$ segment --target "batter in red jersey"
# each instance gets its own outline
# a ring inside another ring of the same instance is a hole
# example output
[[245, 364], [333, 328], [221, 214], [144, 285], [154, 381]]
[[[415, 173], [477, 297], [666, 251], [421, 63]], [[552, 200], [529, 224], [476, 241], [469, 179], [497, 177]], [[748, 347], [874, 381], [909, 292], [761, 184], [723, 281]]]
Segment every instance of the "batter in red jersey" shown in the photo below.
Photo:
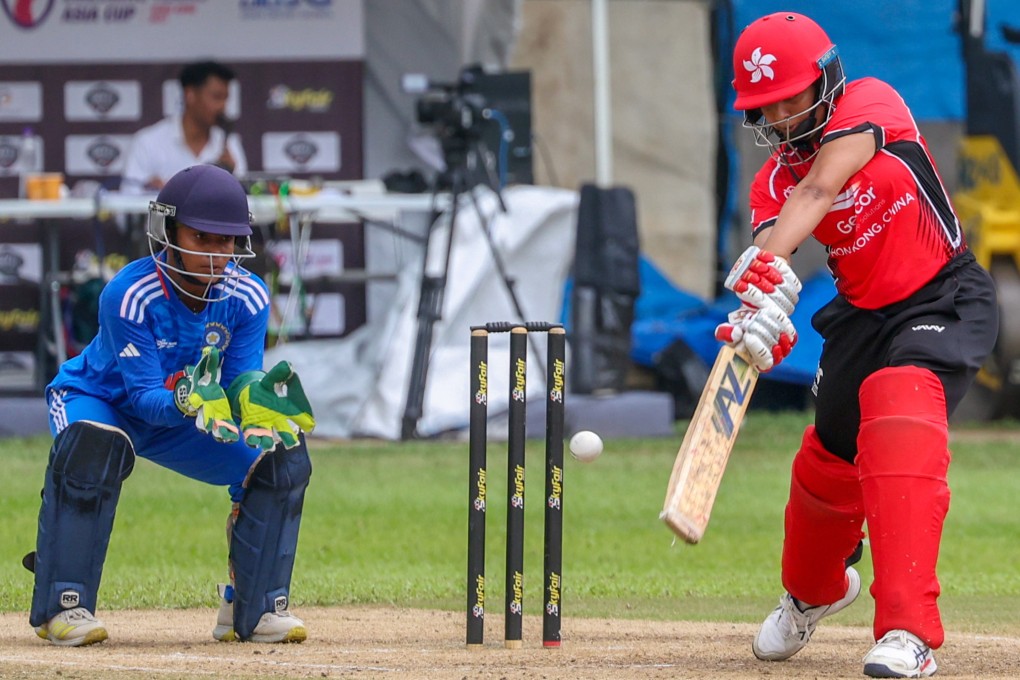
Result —
[[875, 600], [874, 645], [864, 658], [864, 674], [874, 677], [928, 677], [937, 670], [934, 654], [945, 638], [936, 599], [940, 591], [936, 570], [943, 523], [948, 510], [948, 420], [994, 345], [998, 326], [994, 284], [967, 248], [958, 219], [925, 142], [905, 103], [892, 87], [871, 77], [847, 83], [837, 49], [819, 25], [802, 15], [782, 11], [756, 20], [741, 33], [734, 51], [735, 108], [745, 112], [745, 125], [772, 154], [752, 181], [750, 204], [754, 244], [737, 260], [726, 282], [743, 302], [716, 331], [716, 336], [744, 353], [763, 372], [787, 357], [798, 336], [790, 319], [802, 287], [790, 264], [791, 254], [811, 235], [825, 246], [838, 295], [811, 319], [824, 341], [815, 381], [815, 423], [807, 427], [793, 463], [782, 558], [784, 594], [753, 640], [753, 652], [764, 661], [786, 660], [805, 647], [820, 620], [852, 604], [861, 590], [861, 578], [852, 565], [861, 555], [866, 522], [875, 577], [870, 590]]

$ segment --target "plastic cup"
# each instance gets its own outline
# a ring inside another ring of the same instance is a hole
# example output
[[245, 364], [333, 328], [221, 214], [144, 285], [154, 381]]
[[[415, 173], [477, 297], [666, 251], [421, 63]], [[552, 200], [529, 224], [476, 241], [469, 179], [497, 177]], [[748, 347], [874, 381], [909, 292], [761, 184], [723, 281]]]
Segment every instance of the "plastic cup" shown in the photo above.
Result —
[[27, 176], [25, 183], [25, 190], [27, 198], [31, 200], [56, 200], [61, 198], [61, 190], [64, 178], [62, 173], [43, 173]]

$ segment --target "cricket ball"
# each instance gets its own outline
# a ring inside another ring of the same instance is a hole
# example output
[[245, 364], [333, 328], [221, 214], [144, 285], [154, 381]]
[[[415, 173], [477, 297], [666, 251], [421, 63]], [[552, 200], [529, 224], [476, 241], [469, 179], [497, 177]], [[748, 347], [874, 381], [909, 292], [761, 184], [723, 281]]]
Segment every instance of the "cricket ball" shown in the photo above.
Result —
[[596, 433], [589, 431], [578, 431], [571, 439], [569, 443], [569, 448], [571, 453], [574, 458], [582, 462], [590, 462], [596, 459], [603, 451], [603, 441]]

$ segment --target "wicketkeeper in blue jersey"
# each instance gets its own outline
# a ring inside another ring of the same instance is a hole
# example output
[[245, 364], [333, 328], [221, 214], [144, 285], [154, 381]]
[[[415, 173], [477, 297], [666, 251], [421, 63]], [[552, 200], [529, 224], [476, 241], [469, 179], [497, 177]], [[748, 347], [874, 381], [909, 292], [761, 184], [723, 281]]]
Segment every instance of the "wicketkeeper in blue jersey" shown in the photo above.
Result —
[[296, 374], [285, 361], [263, 373], [263, 350], [271, 302], [264, 281], [241, 266], [240, 260], [254, 256], [250, 248], [251, 218], [244, 189], [230, 173], [212, 165], [196, 165], [172, 176], [150, 205], [147, 229], [151, 256], [134, 261], [119, 272], [100, 294], [100, 333], [80, 355], [64, 363], [46, 391], [53, 442], [45, 477], [36, 551], [25, 559], [36, 575], [30, 620], [38, 636], [58, 646], [81, 646], [103, 641], [109, 634], [95, 616], [99, 586], [122, 482], [131, 474], [136, 454], [195, 480], [228, 487], [233, 505], [228, 524], [230, 584], [220, 586], [221, 606], [213, 636], [221, 641], [299, 642], [307, 638], [304, 623], [288, 611], [289, 593], [305, 490], [312, 470], [303, 435], [315, 427], [312, 411]]

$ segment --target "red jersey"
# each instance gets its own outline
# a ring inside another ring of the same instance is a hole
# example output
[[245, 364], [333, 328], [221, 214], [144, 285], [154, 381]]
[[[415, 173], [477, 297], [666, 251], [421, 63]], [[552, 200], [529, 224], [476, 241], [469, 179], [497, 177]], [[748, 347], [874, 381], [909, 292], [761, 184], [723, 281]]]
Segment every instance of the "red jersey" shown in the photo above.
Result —
[[[874, 134], [877, 152], [869, 162], [848, 180], [812, 235], [827, 248], [829, 266], [839, 293], [858, 308], [875, 309], [903, 300], [925, 285], [946, 263], [967, 249], [961, 227], [926, 144], [906, 104], [892, 87], [877, 79], [867, 78], [848, 83], [822, 135], [820, 144], [851, 134]], [[781, 208], [800, 179], [808, 173], [809, 163], [789, 168], [772, 156], [755, 176], [750, 189], [751, 222], [755, 235], [774, 224]]]

